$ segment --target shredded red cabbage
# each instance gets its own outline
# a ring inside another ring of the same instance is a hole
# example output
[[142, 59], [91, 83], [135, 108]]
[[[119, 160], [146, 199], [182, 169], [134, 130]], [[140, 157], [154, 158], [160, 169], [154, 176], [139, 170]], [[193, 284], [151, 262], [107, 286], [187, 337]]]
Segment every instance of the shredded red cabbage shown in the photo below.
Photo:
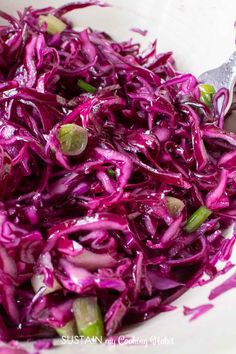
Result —
[[31, 353], [23, 348], [20, 344], [15, 341], [11, 341], [7, 346], [5, 345], [1, 345], [1, 342], [0, 345], [0, 354], [31, 354]]
[[30, 354], [30, 353], [23, 349], [19, 349], [6, 347], [2, 347], [1, 349], [0, 347], [0, 354]]
[[143, 30], [139, 28], [131, 28], [130, 30], [133, 32], [140, 34], [142, 36], [146, 36], [148, 32], [147, 30]]
[[34, 343], [34, 348], [37, 350], [45, 350], [53, 348], [53, 341], [50, 339], [42, 339], [44, 340], [39, 340]]
[[[0, 11], [0, 16], [9, 22], [0, 27], [0, 199], [0, 340], [7, 341], [13, 339], [25, 340], [57, 336], [55, 331], [73, 320], [73, 301], [80, 296], [96, 296], [104, 318], [106, 335], [111, 335], [125, 324], [148, 319], [160, 312], [174, 309], [169, 304], [205, 275], [214, 278], [217, 273], [218, 261], [228, 262], [236, 236], [235, 229], [230, 240], [222, 233], [236, 218], [236, 134], [224, 131], [222, 112], [217, 111], [217, 101], [221, 94], [216, 94], [211, 107], [201, 101], [198, 81], [193, 75], [178, 73], [171, 53], [157, 53], [155, 41], [145, 52], [133, 41], [117, 42], [105, 33], [89, 29], [78, 31], [64, 17], [68, 11], [94, 5], [106, 6], [99, 1], [82, 1], [55, 9], [50, 7], [38, 10], [28, 8], [18, 14], [17, 18]], [[71, 137], [67, 141], [63, 128], [81, 126], [89, 139], [78, 154]], [[209, 211], [209, 215], [190, 234], [185, 227], [187, 219], [202, 206]], [[51, 35], [47, 23], [38, 20], [50, 14], [62, 21], [63, 30]], [[64, 140], [62, 149], [59, 131]]]
[[213, 289], [211, 291], [208, 298], [210, 299], [208, 300], [212, 300], [226, 292], [230, 290], [231, 289], [236, 287], [236, 273], [235, 273], [231, 276], [221, 284]]
[[199, 306], [198, 306], [194, 308], [191, 308], [184, 306], [184, 315], [187, 316], [191, 316], [189, 320], [190, 321], [197, 319], [199, 317], [207, 312], [215, 306], [212, 304], [204, 304]]

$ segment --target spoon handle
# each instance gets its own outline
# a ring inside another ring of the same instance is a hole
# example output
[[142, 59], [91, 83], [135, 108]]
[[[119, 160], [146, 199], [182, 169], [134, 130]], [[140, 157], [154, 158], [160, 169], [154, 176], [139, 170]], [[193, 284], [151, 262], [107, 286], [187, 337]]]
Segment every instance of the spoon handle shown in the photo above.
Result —
[[[207, 83], [211, 84], [216, 90], [217, 91], [222, 88], [226, 88], [227, 89], [229, 93], [229, 97], [227, 106], [224, 111], [225, 115], [226, 114], [230, 107], [232, 103], [233, 96], [233, 92], [236, 81], [236, 50], [230, 57], [227, 61], [220, 66], [214, 69], [207, 71], [201, 75], [198, 78], [200, 82]], [[220, 110], [223, 101], [219, 99], [218, 105]]]

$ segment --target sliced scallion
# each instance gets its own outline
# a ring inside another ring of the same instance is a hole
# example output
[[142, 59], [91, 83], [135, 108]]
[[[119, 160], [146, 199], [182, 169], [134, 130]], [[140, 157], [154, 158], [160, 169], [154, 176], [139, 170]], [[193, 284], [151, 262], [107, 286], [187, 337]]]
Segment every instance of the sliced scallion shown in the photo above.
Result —
[[104, 327], [103, 320], [100, 308], [97, 302], [97, 297], [85, 297], [83, 298], [79, 298], [74, 301], [73, 310], [78, 332], [82, 336], [92, 338], [92, 337], [102, 339], [104, 336]]
[[107, 173], [111, 178], [115, 178], [116, 176], [116, 172], [112, 169], [107, 169]]
[[213, 212], [204, 206], [202, 206], [196, 210], [189, 218], [185, 226], [185, 231], [189, 233], [196, 231], [201, 225], [212, 213]]
[[48, 15], [43, 15], [39, 16], [39, 24], [41, 27], [43, 23], [46, 23], [47, 25], [47, 33], [51, 34], [52, 35], [63, 32], [65, 30], [66, 26], [66, 24], [58, 18], [50, 14]]
[[78, 86], [83, 90], [89, 93], [94, 93], [98, 90], [95, 87], [89, 84], [83, 80], [81, 79], [80, 78], [77, 82]]
[[72, 337], [78, 334], [75, 320], [70, 320], [65, 326], [61, 327], [54, 328], [59, 336], [61, 337], [65, 336], [66, 337]]
[[73, 124], [66, 124], [61, 126], [58, 132], [58, 137], [61, 147], [62, 152], [66, 155], [71, 156], [76, 156], [82, 153], [85, 149], [87, 145], [88, 141], [88, 133], [86, 129], [76, 124], [72, 123]]
[[200, 101], [207, 105], [207, 106], [211, 106], [212, 105], [213, 97], [216, 91], [215, 90], [213, 86], [208, 84], [201, 84], [199, 85], [200, 95]]
[[167, 202], [167, 207], [170, 215], [173, 216], [177, 216], [181, 213], [184, 208], [185, 205], [182, 200], [179, 199], [171, 196], [167, 196], [166, 198]]

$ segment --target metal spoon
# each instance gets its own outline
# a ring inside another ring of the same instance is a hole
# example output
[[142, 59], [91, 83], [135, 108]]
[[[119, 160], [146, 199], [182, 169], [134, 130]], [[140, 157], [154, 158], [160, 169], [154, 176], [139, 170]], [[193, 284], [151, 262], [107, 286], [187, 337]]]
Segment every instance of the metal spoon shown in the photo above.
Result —
[[[198, 80], [203, 83], [211, 84], [215, 89], [217, 92], [220, 88], [224, 88], [228, 89], [229, 93], [229, 100], [224, 112], [225, 115], [228, 111], [232, 103], [234, 87], [236, 83], [236, 50], [225, 63], [218, 67], [214, 69], [205, 72], [199, 76]], [[219, 111], [220, 111], [222, 107], [223, 99], [221, 101], [219, 98], [218, 103], [218, 107]]]

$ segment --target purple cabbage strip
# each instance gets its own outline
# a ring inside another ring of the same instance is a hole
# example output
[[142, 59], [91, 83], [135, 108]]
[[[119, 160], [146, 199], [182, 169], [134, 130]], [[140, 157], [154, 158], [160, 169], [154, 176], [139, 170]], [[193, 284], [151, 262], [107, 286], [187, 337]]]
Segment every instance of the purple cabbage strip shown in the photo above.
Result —
[[130, 31], [140, 34], [142, 36], [146, 36], [148, 32], [147, 30], [143, 30], [139, 28], [131, 28]]
[[209, 295], [209, 300], [212, 300], [226, 292], [236, 287], [236, 273], [235, 273], [231, 276], [221, 284], [213, 289], [211, 291]]
[[198, 306], [194, 308], [191, 308], [184, 306], [184, 315], [189, 316], [191, 316], [189, 320], [190, 321], [194, 320], [201, 316], [213, 308], [215, 306], [212, 304], [204, 304], [199, 306]]
[[45, 339], [43, 340], [39, 340], [34, 343], [34, 348], [37, 350], [44, 350], [42, 349], [47, 350], [53, 348], [53, 341], [50, 339]]

